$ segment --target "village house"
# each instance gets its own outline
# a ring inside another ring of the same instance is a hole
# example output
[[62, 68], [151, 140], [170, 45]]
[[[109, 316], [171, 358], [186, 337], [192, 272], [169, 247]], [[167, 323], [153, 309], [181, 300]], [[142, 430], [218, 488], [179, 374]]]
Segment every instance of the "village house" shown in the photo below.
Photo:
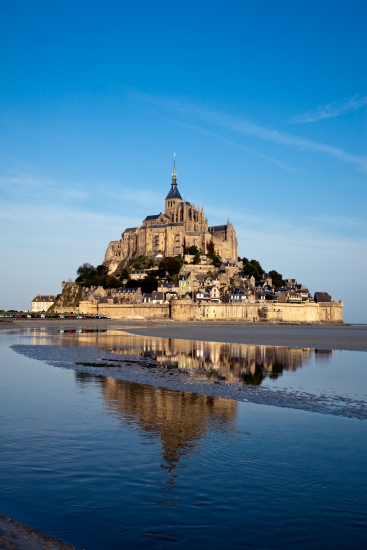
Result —
[[206, 291], [209, 292], [211, 302], [220, 302], [220, 293], [219, 289], [217, 285], [212, 285], [214, 286], [207, 287]]
[[297, 283], [298, 282], [294, 279], [289, 278], [284, 280], [285, 282], [285, 286], [289, 289], [296, 289]]
[[56, 296], [52, 295], [38, 295], [32, 300], [31, 305], [31, 312], [44, 312], [48, 310], [54, 303], [56, 298]]
[[145, 293], [143, 296], [143, 303], [162, 304], [165, 302], [164, 296], [163, 292], [154, 291], [151, 293]]
[[195, 293], [195, 301], [198, 302], [210, 302], [211, 300], [210, 293], [206, 291], [202, 290], [199, 290], [199, 291]]
[[138, 303], [142, 302], [142, 294], [140, 286], [135, 288], [119, 288], [110, 290], [110, 295], [113, 299], [115, 304], [134, 303]]
[[302, 303], [302, 297], [296, 291], [292, 290], [287, 293], [287, 302], [290, 303]]
[[149, 276], [153, 270], [154, 269], [144, 269], [142, 270], [132, 269], [130, 275], [130, 279], [133, 280], [141, 280], [145, 279], [145, 277]]
[[164, 281], [158, 283], [158, 288], [156, 289], [160, 292], [163, 292], [164, 294], [171, 293], [179, 294], [180, 289], [179, 284], [178, 282], [168, 282]]

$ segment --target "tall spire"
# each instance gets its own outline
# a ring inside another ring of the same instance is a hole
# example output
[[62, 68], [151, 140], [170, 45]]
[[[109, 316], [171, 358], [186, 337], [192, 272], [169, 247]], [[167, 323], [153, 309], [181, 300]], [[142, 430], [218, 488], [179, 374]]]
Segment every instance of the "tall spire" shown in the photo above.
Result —
[[171, 190], [169, 192], [166, 198], [166, 200], [171, 199], [178, 199], [182, 200], [182, 198], [177, 188], [177, 183], [176, 162], [176, 153], [174, 153], [174, 160], [172, 176]]
[[173, 165], [172, 180], [172, 185], [177, 185], [177, 181], [176, 164], [176, 153], [174, 153], [174, 161]]

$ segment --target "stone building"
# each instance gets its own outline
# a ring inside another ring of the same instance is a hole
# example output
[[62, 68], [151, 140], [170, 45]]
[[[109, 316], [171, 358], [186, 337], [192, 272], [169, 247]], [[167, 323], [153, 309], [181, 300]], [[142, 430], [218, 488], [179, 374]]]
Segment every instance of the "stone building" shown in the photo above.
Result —
[[129, 228], [122, 233], [121, 239], [109, 242], [103, 263], [108, 267], [110, 273], [123, 268], [128, 261], [140, 255], [153, 258], [164, 256], [176, 256], [184, 253], [184, 248], [196, 245], [203, 255], [207, 253], [207, 246], [212, 240], [216, 252], [227, 262], [236, 262], [238, 258], [238, 247], [236, 233], [230, 221], [225, 224], [217, 226], [209, 226], [204, 210], [187, 201], [183, 200], [177, 186], [176, 166], [174, 161], [172, 176], [171, 188], [165, 200], [165, 211], [155, 215], [148, 215], [139, 227]]
[[38, 295], [32, 300], [31, 305], [31, 312], [44, 312], [48, 310], [54, 303], [56, 298], [54, 295]]

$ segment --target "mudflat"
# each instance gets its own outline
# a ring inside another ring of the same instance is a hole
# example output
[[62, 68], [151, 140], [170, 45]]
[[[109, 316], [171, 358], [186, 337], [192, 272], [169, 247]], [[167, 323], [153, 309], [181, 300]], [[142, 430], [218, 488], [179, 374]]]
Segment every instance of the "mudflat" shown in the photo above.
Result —
[[67, 319], [49, 320], [45, 319], [33, 320], [17, 320], [17, 328], [37, 327], [54, 328], [67, 328], [90, 327], [114, 330], [124, 330], [136, 334], [151, 336], [196, 340], [248, 344], [314, 348], [357, 351], [367, 351], [367, 325], [269, 325], [265, 324], [225, 323], [177, 322], [169, 320], [146, 321], [142, 320], [89, 320]]
[[15, 550], [37, 549], [40, 550], [76, 550], [74, 547], [60, 540], [43, 533], [28, 526], [20, 522], [15, 521], [0, 513], [0, 549]]

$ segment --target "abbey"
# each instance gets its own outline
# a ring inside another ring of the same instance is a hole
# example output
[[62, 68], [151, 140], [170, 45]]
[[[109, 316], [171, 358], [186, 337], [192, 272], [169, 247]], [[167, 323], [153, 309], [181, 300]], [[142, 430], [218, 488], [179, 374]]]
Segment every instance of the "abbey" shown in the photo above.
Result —
[[238, 245], [235, 230], [229, 220], [226, 224], [217, 226], [209, 226], [203, 208], [199, 208], [183, 199], [177, 187], [177, 180], [175, 160], [172, 175], [171, 188], [165, 200], [165, 211], [155, 215], [148, 215], [139, 227], [129, 228], [123, 232], [120, 240], [110, 242], [107, 248], [103, 264], [108, 267], [110, 274], [123, 267], [132, 259], [141, 255], [154, 258], [164, 256], [184, 255], [184, 249], [194, 245], [200, 250], [204, 256], [207, 252], [207, 245], [212, 242], [215, 250], [224, 261], [232, 261], [237, 262], [238, 256]]

